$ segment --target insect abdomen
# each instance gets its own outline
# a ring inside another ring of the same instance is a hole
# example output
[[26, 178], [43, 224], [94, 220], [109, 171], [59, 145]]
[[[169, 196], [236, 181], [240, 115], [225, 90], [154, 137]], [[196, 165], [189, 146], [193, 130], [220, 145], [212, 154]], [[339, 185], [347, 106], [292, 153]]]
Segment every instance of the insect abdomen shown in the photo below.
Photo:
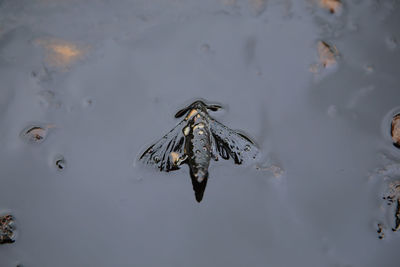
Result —
[[186, 130], [189, 132], [186, 141], [186, 152], [189, 157], [189, 166], [194, 176], [200, 181], [206, 177], [208, 173], [208, 168], [211, 157], [211, 152], [210, 132], [207, 126], [207, 122], [197, 117], [196, 120], [191, 121], [191, 123], [186, 127], [190, 127], [190, 131]]

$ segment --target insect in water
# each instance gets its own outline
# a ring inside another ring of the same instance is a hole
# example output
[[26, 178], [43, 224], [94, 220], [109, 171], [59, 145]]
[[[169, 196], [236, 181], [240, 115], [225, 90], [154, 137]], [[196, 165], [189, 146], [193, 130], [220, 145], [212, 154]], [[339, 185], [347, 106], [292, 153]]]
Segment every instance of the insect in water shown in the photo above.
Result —
[[208, 105], [201, 101], [195, 101], [194, 103], [180, 110], [176, 113], [175, 118], [185, 117], [179, 124], [157, 142], [149, 147], [138, 159], [146, 164], [155, 166], [161, 171], [167, 172], [177, 170], [184, 164], [188, 165], [196, 200], [199, 202], [202, 200], [207, 183], [208, 177], [208, 170], [211, 159], [218, 160], [219, 156], [226, 160], [232, 158], [235, 164], [242, 164], [251, 161], [255, 159], [259, 151], [256, 145], [248, 137], [229, 128], [218, 122], [209, 115], [208, 111], [216, 111], [222, 107], [219, 105]]

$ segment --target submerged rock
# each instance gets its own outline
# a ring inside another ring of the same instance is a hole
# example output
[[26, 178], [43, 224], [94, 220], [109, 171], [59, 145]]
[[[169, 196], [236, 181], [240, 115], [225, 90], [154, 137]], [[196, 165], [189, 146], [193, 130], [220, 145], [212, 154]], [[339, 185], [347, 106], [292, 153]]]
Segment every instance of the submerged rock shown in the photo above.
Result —
[[14, 219], [12, 215], [8, 214], [6, 215], [0, 216], [0, 244], [13, 243], [15, 242], [15, 236]]

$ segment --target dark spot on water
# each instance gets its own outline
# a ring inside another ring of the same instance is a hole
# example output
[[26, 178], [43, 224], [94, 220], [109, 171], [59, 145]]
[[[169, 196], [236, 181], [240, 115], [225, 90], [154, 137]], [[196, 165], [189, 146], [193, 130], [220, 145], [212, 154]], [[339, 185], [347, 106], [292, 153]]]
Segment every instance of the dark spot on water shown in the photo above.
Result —
[[66, 168], [66, 162], [65, 158], [61, 155], [57, 155], [54, 160], [54, 163], [57, 169], [57, 170], [62, 171]]

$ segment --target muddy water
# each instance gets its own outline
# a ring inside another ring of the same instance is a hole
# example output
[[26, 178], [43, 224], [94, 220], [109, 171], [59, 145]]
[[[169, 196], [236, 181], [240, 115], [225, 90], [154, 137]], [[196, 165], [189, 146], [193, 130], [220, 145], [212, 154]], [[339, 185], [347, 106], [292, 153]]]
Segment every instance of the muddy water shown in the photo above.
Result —
[[[392, 144], [390, 133], [391, 118], [399, 109], [399, 82], [400, 2], [392, 0], [343, 1], [342, 10], [333, 14], [315, 1], [270, 0], [266, 1], [116, 1], [4, 0], [0, 2], [0, 176], [1, 182], [0, 215], [10, 213], [15, 217], [16, 243], [0, 245], [0, 266], [9, 266], [211, 266], [399, 266], [400, 233], [391, 231], [395, 223], [395, 209], [381, 198], [387, 195], [390, 183], [400, 179], [400, 152]], [[234, 129], [240, 129], [257, 141], [262, 153], [260, 160], [251, 166], [241, 167], [227, 161], [211, 162], [209, 179], [203, 202], [195, 202], [187, 167], [172, 173], [161, 173], [137, 164], [136, 160], [141, 152], [178, 123], [173, 117], [176, 111], [198, 98], [223, 104], [224, 109], [212, 114], [217, 120]], [[27, 142], [20, 133], [34, 125], [41, 127], [45, 140]], [[318, 54], [320, 40], [330, 46], [325, 56]]]

